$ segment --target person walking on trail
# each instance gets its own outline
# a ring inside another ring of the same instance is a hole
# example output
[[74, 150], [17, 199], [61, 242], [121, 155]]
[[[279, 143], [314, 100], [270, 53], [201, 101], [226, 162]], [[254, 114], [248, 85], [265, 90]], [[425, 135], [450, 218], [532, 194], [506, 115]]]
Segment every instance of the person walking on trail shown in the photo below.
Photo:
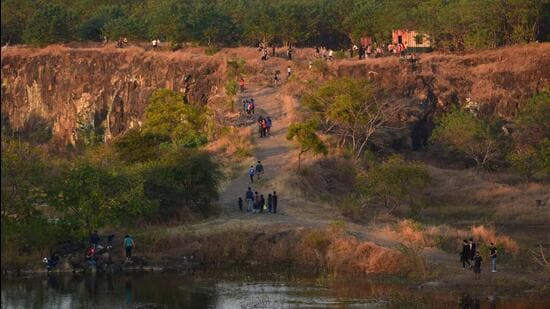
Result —
[[249, 107], [251, 113], [254, 114], [255, 112], [255, 102], [253, 98], [250, 98]]
[[264, 169], [262, 163], [261, 165], [261, 161], [257, 161], [257, 163], [255, 169], [255, 173], [258, 177], [259, 180], [260, 178], [260, 176], [263, 175]]
[[258, 132], [261, 138], [262, 136], [263, 138], [263, 134], [262, 123], [264, 119], [263, 120], [263, 116], [260, 115], [258, 118]]
[[238, 203], [239, 211], [241, 211], [242, 213], [243, 209], [243, 201], [241, 197], [238, 197]]
[[254, 212], [254, 213], [258, 213], [259, 212], [260, 198], [259, 194], [256, 190], [255, 195]]
[[100, 240], [100, 238], [98, 234], [97, 230], [96, 230], [91, 234], [90, 239], [90, 243], [95, 249], [98, 245]]
[[249, 212], [253, 210], [254, 202], [254, 194], [251, 189], [251, 187], [248, 187], [248, 189], [245, 194], [245, 195], [247, 202], [247, 212]]
[[460, 254], [460, 260], [464, 269], [466, 268], [466, 263], [471, 269], [470, 256], [470, 248], [467, 240], [465, 238], [463, 241], [462, 250]]
[[482, 258], [480, 255], [479, 251], [476, 251], [476, 252], [473, 259], [473, 264], [474, 264], [473, 268], [474, 274], [476, 275], [476, 279], [478, 277], [481, 272], [481, 263], [483, 259]]
[[249, 108], [248, 104], [249, 106], [248, 100], [244, 99], [243, 100], [243, 110], [245, 113], [249, 113], [248, 106]]
[[134, 241], [130, 235], [126, 235], [123, 242], [125, 250], [126, 261], [131, 261], [132, 255], [132, 251], [135, 246], [135, 245]]
[[290, 78], [292, 71], [290, 65], [287, 67], [287, 78]]
[[240, 88], [241, 93], [244, 92], [245, 88], [245, 82], [243, 78], [241, 78], [239, 82]]
[[493, 242], [492, 243], [491, 241], [489, 251], [490, 249], [491, 265], [492, 273], [497, 272], [496, 270], [497, 252], [498, 254], [497, 249]]
[[272, 121], [270, 117], [267, 117], [266, 123], [267, 127], [265, 128], [267, 128], [267, 132], [266, 132], [268, 136], [271, 136], [270, 131], [272, 125]]
[[264, 204], [266, 203], [265, 199], [263, 195], [260, 195], [259, 208], [259, 212], [262, 213], [265, 208], [266, 205]]
[[267, 135], [267, 121], [265, 118], [261, 120], [260, 127], [261, 132], [260, 133], [260, 137], [266, 137]]
[[248, 173], [250, 178], [250, 182], [253, 183], [255, 173], [255, 169], [254, 166], [251, 165], [249, 169], [249, 172]]
[[277, 195], [275, 191], [274, 190], [272, 197], [273, 208], [273, 212], [274, 214], [277, 213], [278, 196]]
[[268, 207], [268, 209], [269, 213], [273, 213], [273, 197], [271, 193], [270, 194], [269, 192], [267, 201]]

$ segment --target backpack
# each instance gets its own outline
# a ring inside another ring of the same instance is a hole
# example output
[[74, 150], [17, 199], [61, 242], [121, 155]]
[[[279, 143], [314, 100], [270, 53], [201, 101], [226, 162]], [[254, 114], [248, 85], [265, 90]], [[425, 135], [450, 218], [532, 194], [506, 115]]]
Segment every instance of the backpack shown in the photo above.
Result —
[[255, 173], [255, 169], [254, 168], [250, 168], [249, 171], [249, 175], [253, 176]]

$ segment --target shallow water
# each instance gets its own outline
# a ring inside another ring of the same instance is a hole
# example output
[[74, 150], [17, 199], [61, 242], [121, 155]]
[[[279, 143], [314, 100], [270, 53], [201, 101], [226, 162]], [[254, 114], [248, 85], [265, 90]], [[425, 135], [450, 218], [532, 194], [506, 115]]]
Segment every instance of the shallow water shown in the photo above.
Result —
[[284, 277], [253, 279], [247, 276], [220, 279], [205, 275], [147, 274], [85, 274], [81, 275], [57, 275], [2, 279], [1, 296], [2, 308], [386, 308], [403, 308], [550, 308], [550, 301], [538, 300], [530, 300], [520, 296], [502, 296], [486, 295], [482, 293], [438, 292], [419, 293], [414, 287], [370, 281], [355, 282], [348, 280], [332, 284], [330, 288], [320, 286], [313, 280]]

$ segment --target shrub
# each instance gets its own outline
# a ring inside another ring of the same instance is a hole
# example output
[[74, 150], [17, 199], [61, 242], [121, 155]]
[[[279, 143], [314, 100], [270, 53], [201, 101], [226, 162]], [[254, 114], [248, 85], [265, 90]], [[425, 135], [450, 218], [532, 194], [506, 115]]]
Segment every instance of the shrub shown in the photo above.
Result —
[[367, 173], [366, 178], [364, 175], [359, 183], [359, 191], [376, 200], [381, 201], [384, 207], [390, 212], [394, 210], [400, 205], [405, 203], [411, 204], [415, 201], [419, 200], [419, 194], [424, 187], [430, 183], [430, 177], [425, 166], [419, 163], [409, 162], [405, 162], [400, 156], [393, 156], [382, 164], [374, 167]]
[[150, 163], [144, 174], [145, 180], [144, 184], [146, 197], [159, 202], [159, 214], [165, 218], [176, 215], [178, 211], [187, 208], [207, 215], [212, 209], [213, 203], [217, 198], [217, 189], [221, 179], [221, 175], [218, 165], [214, 163], [208, 153], [192, 150], [178, 149], [167, 153], [158, 162]]
[[483, 167], [490, 163], [498, 160], [503, 152], [502, 145], [502, 140], [506, 139], [487, 122], [479, 118], [471, 112], [454, 108], [451, 112], [444, 115], [437, 121], [437, 126], [432, 135], [431, 140], [442, 144], [454, 151], [456, 151], [475, 161], [478, 167]]
[[175, 143], [187, 147], [196, 147], [206, 143], [207, 114], [203, 108], [186, 103], [182, 94], [177, 92], [166, 89], [159, 89], [154, 92], [149, 100], [149, 104], [145, 111], [145, 118], [143, 124], [143, 133], [169, 137]]
[[136, 129], [133, 129], [128, 131], [122, 136], [116, 139], [114, 143], [114, 148], [119, 159], [128, 163], [132, 163], [143, 162], [156, 159], [161, 155], [159, 145], [170, 141], [168, 136], [142, 132]]

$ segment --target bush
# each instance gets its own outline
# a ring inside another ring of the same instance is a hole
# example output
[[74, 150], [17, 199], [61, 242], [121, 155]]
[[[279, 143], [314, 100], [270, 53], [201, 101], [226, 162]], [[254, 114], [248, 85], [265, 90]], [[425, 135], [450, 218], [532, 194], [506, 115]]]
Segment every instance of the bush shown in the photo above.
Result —
[[492, 125], [476, 116], [471, 112], [454, 108], [451, 112], [444, 115], [437, 121], [437, 126], [432, 135], [431, 140], [442, 144], [454, 151], [459, 152], [475, 162], [478, 167], [484, 167], [488, 164], [498, 160], [504, 152], [503, 145], [505, 138], [501, 133], [500, 128], [495, 129], [498, 125]]
[[411, 204], [419, 199], [419, 194], [425, 186], [429, 185], [430, 179], [428, 171], [425, 166], [419, 163], [409, 162], [405, 162], [400, 156], [393, 156], [382, 164], [374, 167], [364, 176], [360, 180], [359, 191], [376, 200], [381, 201], [384, 206], [390, 213], [402, 204]]
[[145, 194], [148, 199], [159, 201], [159, 213], [162, 217], [167, 218], [175, 215], [181, 210], [188, 208], [203, 214], [207, 214], [212, 210], [213, 202], [217, 200], [217, 189], [220, 182], [221, 176], [218, 165], [214, 163], [208, 153], [193, 150], [179, 149], [165, 154], [159, 162], [151, 163], [145, 171]]
[[169, 137], [175, 143], [187, 147], [196, 147], [206, 143], [207, 115], [205, 109], [191, 104], [186, 103], [182, 94], [177, 92], [166, 89], [159, 89], [152, 94], [145, 112], [145, 118], [143, 124], [143, 133]]
[[133, 129], [128, 131], [122, 136], [116, 139], [114, 143], [114, 147], [118, 157], [121, 160], [128, 163], [132, 163], [143, 162], [156, 159], [161, 155], [159, 145], [171, 141], [167, 136], [150, 133], [144, 133], [134, 129]]

